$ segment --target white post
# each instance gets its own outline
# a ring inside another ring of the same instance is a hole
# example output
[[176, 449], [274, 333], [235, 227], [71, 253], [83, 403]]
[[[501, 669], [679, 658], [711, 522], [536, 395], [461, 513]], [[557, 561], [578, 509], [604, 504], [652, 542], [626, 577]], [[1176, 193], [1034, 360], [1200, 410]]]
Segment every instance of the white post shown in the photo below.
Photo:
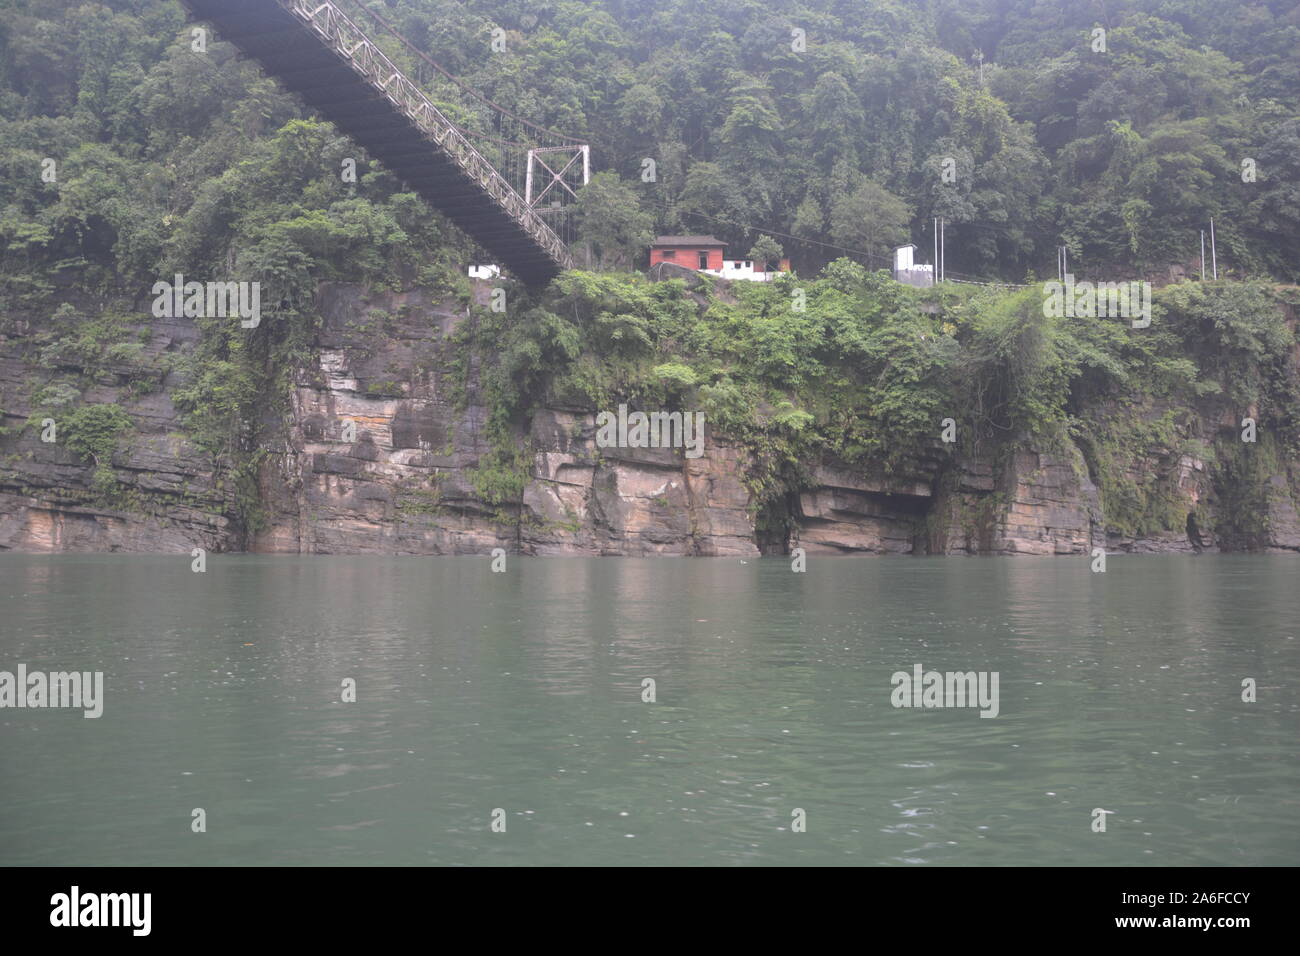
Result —
[[583, 161], [583, 185], [589, 184], [590, 179], [590, 148], [589, 144], [582, 145]]
[[938, 218], [934, 217], [934, 252], [932, 270], [932, 284], [936, 284], [939, 280], [939, 268], [938, 264], [939, 260]]
[[525, 198], [526, 206], [531, 207], [532, 203], [533, 178], [534, 164], [534, 151], [529, 148], [527, 156], [527, 161], [525, 191]]
[[940, 221], [940, 240], [939, 245], [940, 267], [940, 281], [943, 281], [946, 277], [944, 266], [945, 253], [944, 240], [944, 220], [941, 216]]
[[1215, 242], [1215, 236], [1213, 218], [1210, 218], [1210, 225], [1211, 249], [1213, 277], [1217, 282], [1217, 256]]
[[1200, 229], [1200, 276], [1202, 283], [1205, 279], [1205, 231]]

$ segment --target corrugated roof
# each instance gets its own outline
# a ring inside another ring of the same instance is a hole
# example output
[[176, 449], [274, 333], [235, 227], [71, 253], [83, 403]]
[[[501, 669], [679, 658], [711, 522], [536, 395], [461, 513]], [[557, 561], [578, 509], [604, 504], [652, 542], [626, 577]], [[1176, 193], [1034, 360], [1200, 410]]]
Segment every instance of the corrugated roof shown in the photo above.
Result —
[[711, 236], [661, 236], [656, 238], [654, 242], [654, 246], [716, 246], [725, 247], [726, 243]]

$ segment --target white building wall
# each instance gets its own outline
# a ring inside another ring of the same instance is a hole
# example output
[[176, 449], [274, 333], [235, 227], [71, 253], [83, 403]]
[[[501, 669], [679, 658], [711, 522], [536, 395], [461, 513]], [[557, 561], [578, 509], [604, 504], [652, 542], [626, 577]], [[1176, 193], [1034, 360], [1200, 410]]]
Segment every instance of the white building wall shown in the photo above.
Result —
[[708, 274], [731, 280], [762, 281], [772, 281], [775, 273], [756, 271], [752, 260], [732, 260], [724, 259], [722, 270], [701, 270]]

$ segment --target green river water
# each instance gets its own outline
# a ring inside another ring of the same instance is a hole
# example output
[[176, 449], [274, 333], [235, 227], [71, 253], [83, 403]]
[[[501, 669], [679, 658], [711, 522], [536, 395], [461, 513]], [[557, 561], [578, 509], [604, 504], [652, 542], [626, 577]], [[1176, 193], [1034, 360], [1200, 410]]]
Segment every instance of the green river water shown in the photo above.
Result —
[[[48, 556], [0, 554], [0, 669], [103, 671], [103, 716], [88, 720], [76, 709], [0, 708], [0, 863], [109, 865], [426, 864], [1278, 865], [1300, 863], [1297, 681], [1300, 675], [1300, 555], [1109, 557], [1106, 574], [1090, 573], [1088, 558], [816, 558], [798, 575], [786, 559], [509, 559], [505, 573], [492, 573], [489, 558], [209, 556], [205, 573], [192, 573], [189, 556]], [[923, 669], [999, 673], [999, 716], [987, 720], [975, 708], [893, 708], [891, 674]], [[1106, 833], [1092, 832], [1093, 808], [1108, 809]], [[1242, 679], [1255, 680], [1258, 700], [1242, 702]], [[206, 832], [192, 832], [193, 809], [205, 810]], [[356, 702], [342, 701], [343, 680], [356, 680]], [[655, 680], [655, 702], [642, 701], [643, 679]]]

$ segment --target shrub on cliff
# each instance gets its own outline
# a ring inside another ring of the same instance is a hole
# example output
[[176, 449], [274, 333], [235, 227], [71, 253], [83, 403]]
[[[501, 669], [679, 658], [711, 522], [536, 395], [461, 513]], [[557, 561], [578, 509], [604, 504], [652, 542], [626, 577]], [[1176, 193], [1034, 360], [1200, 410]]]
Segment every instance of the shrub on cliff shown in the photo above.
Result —
[[117, 482], [112, 467], [112, 458], [123, 434], [132, 428], [132, 418], [117, 404], [95, 404], [81, 406], [63, 414], [57, 422], [59, 436], [65, 446], [76, 454], [91, 458], [95, 465], [91, 488], [102, 498], [107, 498], [115, 491]]

